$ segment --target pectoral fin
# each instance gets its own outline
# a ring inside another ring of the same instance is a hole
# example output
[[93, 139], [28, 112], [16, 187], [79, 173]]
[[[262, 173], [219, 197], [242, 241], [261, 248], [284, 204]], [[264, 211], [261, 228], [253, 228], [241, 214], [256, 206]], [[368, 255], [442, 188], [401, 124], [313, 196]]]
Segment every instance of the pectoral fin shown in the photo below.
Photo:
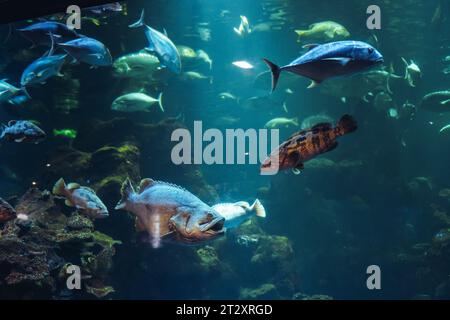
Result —
[[450, 99], [440, 102], [441, 105], [445, 105], [450, 104]]

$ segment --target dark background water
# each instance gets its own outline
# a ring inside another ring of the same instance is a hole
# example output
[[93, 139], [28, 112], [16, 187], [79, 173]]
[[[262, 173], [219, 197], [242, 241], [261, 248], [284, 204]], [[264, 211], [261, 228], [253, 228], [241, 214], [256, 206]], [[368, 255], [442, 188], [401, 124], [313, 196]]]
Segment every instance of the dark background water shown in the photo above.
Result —
[[[179, 117], [189, 129], [195, 120], [202, 120], [204, 128], [263, 128], [267, 121], [277, 116], [296, 117], [301, 121], [312, 115], [325, 113], [337, 121], [344, 113], [352, 114], [358, 122], [358, 131], [339, 140], [339, 148], [323, 156], [336, 162], [352, 161], [354, 165], [347, 168], [308, 168], [298, 176], [284, 171], [275, 176], [259, 176], [258, 165], [199, 165], [205, 180], [215, 188], [221, 201], [251, 200], [260, 196], [269, 216], [258, 223], [267, 234], [287, 236], [293, 248], [296, 274], [296, 292], [325, 294], [338, 298], [411, 298], [421, 293], [438, 298], [450, 298], [449, 292], [434, 296], [436, 287], [448, 280], [448, 251], [436, 259], [416, 261], [412, 258], [411, 247], [418, 243], [430, 243], [434, 234], [445, 226], [433, 217], [432, 203], [438, 203], [448, 213], [449, 201], [438, 197], [439, 190], [450, 187], [450, 164], [449, 134], [439, 134], [438, 129], [450, 122], [448, 114], [431, 113], [419, 109], [413, 119], [390, 119], [386, 110], [377, 110], [374, 106], [359, 99], [350, 99], [345, 103], [321, 89], [306, 90], [309, 81], [299, 78], [289, 87], [295, 92], [289, 95], [281, 88], [269, 97], [269, 87], [257, 88], [254, 83], [255, 77], [267, 69], [260, 59], [265, 56], [283, 66], [304, 52], [293, 31], [319, 21], [332, 20], [346, 26], [354, 40], [373, 41], [373, 34], [379, 39], [375, 46], [384, 55], [386, 67], [392, 63], [397, 74], [404, 75], [404, 66], [400, 58], [413, 59], [422, 68], [423, 76], [414, 89], [399, 81], [393, 85], [393, 104], [400, 106], [407, 100], [416, 105], [426, 93], [450, 88], [449, 76], [442, 73], [442, 59], [450, 53], [449, 6], [442, 0], [446, 22], [434, 27], [430, 22], [439, 1], [376, 1], [382, 11], [382, 29], [373, 31], [366, 28], [366, 8], [374, 1], [259, 1], [253, 0], [231, 1], [128, 1], [128, 15], [111, 17], [106, 24], [99, 27], [85, 23], [81, 32], [105, 42], [114, 57], [142, 49], [147, 43], [142, 31], [126, 27], [137, 18], [142, 7], [146, 9], [146, 23], [159, 30], [165, 29], [174, 43], [206, 51], [213, 60], [212, 72], [205, 63], [186, 67], [185, 71], [195, 70], [213, 77], [213, 84], [203, 81], [182, 82], [172, 78], [161, 86], [147, 88], [154, 97], [163, 89], [165, 114], [155, 108], [148, 114], [126, 114], [131, 127], [137, 122], [154, 123], [168, 117]], [[34, 118], [49, 132], [54, 128], [75, 128], [81, 131], [91, 119], [110, 120], [120, 115], [110, 110], [111, 102], [126, 90], [128, 83], [114, 78], [109, 68], [90, 69], [85, 64], [70, 68], [71, 78], [80, 80], [78, 108], [66, 114], [53, 110], [54, 96], [62, 93], [57, 80], [51, 79], [47, 85], [29, 89], [33, 99], [40, 103], [40, 107], [7, 106], [0, 108], [0, 123], [15, 118]], [[152, 277], [142, 271], [134, 273], [116, 269], [114, 274], [118, 298], [237, 298], [237, 293], [218, 288], [210, 292], [192, 292], [196, 283], [211, 280], [190, 272], [166, 274], [151, 268], [153, 259], [161, 259], [168, 264], [174, 263], [167, 254], [158, 252], [146, 257]], [[51, 188], [53, 182], [42, 179], [49, 156], [62, 142], [51, 136], [46, 142], [38, 145], [2, 144], [0, 192], [4, 197], [23, 193], [35, 180], [41, 188]], [[14, 61], [4, 65], [2, 73], [14, 83], [31, 59], [17, 59], [17, 54], [31, 45], [15, 33], [2, 47], [1, 55]], [[151, 159], [141, 159], [141, 176], [174, 181], [182, 169], [171, 166], [156, 172]], [[245, 37], [238, 37], [232, 30], [239, 25], [239, 15], [247, 16], [251, 25], [271, 21], [276, 29], [266, 32], [255, 32]], [[240, 98], [265, 97], [264, 103], [251, 110], [232, 102], [223, 102], [217, 97], [220, 92], [229, 92]], [[373, 264], [380, 265], [382, 272], [382, 291], [369, 291], [366, 286], [366, 267]], [[139, 258], [118, 247], [118, 263], [139, 263]], [[211, 31], [211, 40], [205, 41], [192, 35], [200, 24]], [[230, 63], [237, 60], [247, 60], [256, 67], [251, 70], [240, 70]], [[99, 222], [99, 227], [120, 235], [123, 230], [111, 222]], [[428, 182], [413, 189], [410, 183], [417, 177], [426, 177]], [[285, 11], [282, 20], [270, 20], [270, 12]], [[167, 154], [151, 153], [160, 146], [149, 145], [150, 154], [156, 158], [167, 158]], [[296, 128], [281, 128], [281, 138], [287, 138]], [[174, 256], [187, 249], [168, 247]], [[109, 144], [116, 144], [115, 137], [104, 137]], [[263, 194], [257, 189], [270, 185], [269, 191]], [[46, 50], [42, 48], [33, 51], [37, 57]], [[168, 147], [174, 144], [168, 140], [158, 142]], [[117, 134], [124, 133], [130, 128], [118, 128]], [[289, 111], [286, 115], [282, 108], [284, 101]], [[223, 117], [234, 118], [231, 126]], [[88, 181], [90, 177], [71, 177]], [[238, 276], [234, 281], [246, 281]], [[27, 25], [24, 21], [13, 26]], [[241, 269], [249, 266], [243, 261]], [[230, 245], [229, 250], [239, 250]]]

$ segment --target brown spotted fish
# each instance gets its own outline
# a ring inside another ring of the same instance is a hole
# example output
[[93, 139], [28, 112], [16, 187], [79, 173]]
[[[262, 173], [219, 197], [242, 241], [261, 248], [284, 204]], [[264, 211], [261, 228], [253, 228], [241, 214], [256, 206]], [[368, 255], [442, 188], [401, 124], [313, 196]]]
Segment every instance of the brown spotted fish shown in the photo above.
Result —
[[76, 183], [69, 183], [67, 186], [65, 182], [61, 177], [56, 183], [53, 189], [53, 194], [57, 196], [61, 196], [66, 199], [65, 204], [72, 207], [76, 207], [77, 210], [86, 215], [94, 219], [105, 218], [109, 216], [108, 210], [104, 204], [96, 194], [95, 191], [87, 187], [81, 186]]
[[16, 212], [12, 206], [7, 202], [1, 198], [0, 199], [0, 223], [3, 223], [16, 218]]
[[344, 115], [334, 128], [331, 123], [321, 123], [317, 124], [311, 128], [296, 132], [271, 153], [271, 154], [263, 163], [261, 167], [261, 173], [277, 170], [291, 169], [298, 174], [304, 167], [304, 163], [318, 155], [331, 151], [337, 147], [337, 138], [344, 135], [352, 132], [357, 129], [357, 122], [349, 115]]

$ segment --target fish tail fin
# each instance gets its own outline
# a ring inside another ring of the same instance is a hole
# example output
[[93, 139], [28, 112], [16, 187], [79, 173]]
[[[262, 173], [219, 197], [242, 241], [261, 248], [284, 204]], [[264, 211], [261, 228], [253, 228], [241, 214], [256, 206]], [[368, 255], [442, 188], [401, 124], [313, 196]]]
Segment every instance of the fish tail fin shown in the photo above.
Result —
[[145, 13], [144, 9], [142, 9], [141, 14], [139, 20], [134, 23], [130, 25], [129, 24], [129, 28], [136, 28], [141, 27], [145, 25], [144, 19], [145, 17]]
[[122, 197], [120, 201], [118, 203], [115, 208], [117, 210], [121, 209], [125, 209], [126, 206], [128, 201], [129, 201], [131, 194], [132, 196], [135, 192], [134, 188], [129, 178], [127, 178], [123, 183], [121, 189], [121, 193]]
[[267, 65], [269, 67], [272, 74], [272, 87], [271, 92], [273, 92], [275, 90], [281, 71], [280, 67], [267, 59], [263, 58], [263, 60]]
[[298, 117], [296, 117], [292, 119], [292, 121], [295, 126], [299, 126]]
[[66, 186], [65, 182], [63, 178], [60, 178], [55, 184], [52, 191], [54, 195], [59, 196], [64, 196], [66, 192]]
[[25, 86], [24, 86], [19, 89], [22, 91], [30, 100], [31, 98], [31, 97], [27, 90]]
[[266, 211], [264, 207], [259, 200], [260, 199], [256, 199], [252, 206], [252, 210], [254, 210], [256, 214], [256, 216], [263, 218], [267, 217], [266, 216]]
[[158, 103], [160, 108], [163, 113], [164, 111], [164, 109], [162, 101], [163, 93], [164, 92], [161, 92], [158, 97]]
[[337, 126], [336, 129], [337, 135], [344, 135], [353, 132], [357, 129], [357, 123], [355, 119], [351, 116], [347, 114], [345, 114], [339, 121]]

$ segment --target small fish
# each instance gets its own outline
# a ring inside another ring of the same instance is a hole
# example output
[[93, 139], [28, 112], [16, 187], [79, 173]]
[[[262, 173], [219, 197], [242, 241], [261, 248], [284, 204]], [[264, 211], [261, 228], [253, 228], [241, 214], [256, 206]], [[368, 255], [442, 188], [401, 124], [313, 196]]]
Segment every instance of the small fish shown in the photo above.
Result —
[[144, 19], [144, 10], [142, 10], [140, 18], [138, 21], [130, 25], [129, 27], [132, 28], [144, 27], [146, 37], [149, 43], [147, 49], [150, 51], [155, 53], [159, 60], [161, 65], [166, 67], [173, 72], [177, 74], [181, 74], [181, 60], [180, 55], [176, 47], [172, 41], [164, 34], [152, 28], [145, 24]]
[[272, 119], [265, 124], [265, 128], [269, 128], [272, 129], [282, 127], [299, 126], [298, 119], [296, 118], [292, 118], [278, 117], [280, 118], [276, 118]]
[[428, 94], [423, 97], [419, 106], [421, 108], [428, 111], [440, 113], [445, 112], [450, 112], [450, 91], [439, 91], [433, 92]]
[[382, 55], [374, 48], [370, 45], [366, 43], [358, 41], [338, 41], [321, 45], [313, 44], [305, 46], [310, 50], [289, 64], [281, 68], [267, 59], [263, 59], [270, 69], [272, 74], [272, 91], [275, 90], [280, 74], [283, 70], [309, 78], [313, 81], [308, 88], [312, 88], [316, 86], [326, 79], [339, 76], [352, 74], [374, 66], [384, 61]]
[[242, 61], [235, 61], [231, 63], [239, 68], [244, 69], [253, 69], [254, 67], [253, 65], [246, 61], [240, 60]]
[[343, 40], [351, 36], [346, 28], [338, 23], [333, 21], [323, 21], [321, 22], [315, 23], [309, 26], [309, 29], [305, 30], [295, 30], [295, 32], [298, 36], [298, 42], [304, 41], [306, 39], [310, 41], [312, 40], [317, 41], [330, 41]]
[[396, 108], [389, 108], [388, 111], [388, 117], [395, 119], [399, 119], [400, 117], [399, 113]]
[[111, 14], [115, 14], [123, 11], [123, 6], [119, 3], [121, 2], [114, 2], [112, 3], [90, 7], [86, 8], [85, 10], [90, 12], [96, 15], [103, 16]]
[[209, 76], [206, 76], [198, 72], [192, 71], [188, 71], [181, 74], [181, 79], [184, 80], [192, 81], [193, 80], [209, 80], [209, 83], [212, 84], [213, 82], [213, 77]]
[[56, 183], [53, 188], [53, 194], [56, 196], [60, 196], [65, 198], [65, 204], [68, 206], [74, 207], [83, 214], [88, 216], [94, 219], [98, 219], [105, 218], [109, 216], [109, 212], [104, 204], [96, 194], [95, 191], [87, 187], [81, 186], [76, 183], [70, 183], [66, 186], [64, 179], [60, 178]]
[[197, 244], [205, 241], [212, 240], [224, 234], [223, 226], [225, 219], [221, 216], [213, 209], [187, 190], [175, 185], [150, 179], [142, 179], [137, 193], [128, 178], [123, 183], [121, 191], [122, 198], [117, 205], [116, 210], [122, 209], [130, 212], [136, 215], [136, 227], [137, 231], [146, 231], [150, 236], [153, 247], [158, 247], [161, 239], [173, 240], [180, 243], [189, 244]]
[[144, 93], [140, 92], [135, 93], [131, 93], [123, 95], [114, 100], [111, 107], [112, 110], [124, 112], [134, 112], [139, 111], [150, 112], [150, 107], [157, 102], [162, 112], [164, 112], [162, 101], [162, 97], [163, 93], [161, 92], [158, 97], [158, 100]]
[[239, 235], [236, 239], [236, 244], [241, 246], [248, 247], [257, 245], [259, 241], [259, 238], [254, 236], [243, 235]]
[[193, 59], [197, 58], [197, 54], [195, 50], [185, 45], [176, 45], [176, 48], [180, 55], [181, 59]]
[[224, 226], [227, 230], [239, 227], [241, 225], [245, 222], [250, 219], [254, 216], [265, 218], [266, 216], [266, 212], [264, 207], [257, 198], [251, 206], [248, 202], [242, 201], [234, 203], [219, 203], [211, 207], [218, 212], [221, 216], [225, 218], [225, 222]]
[[130, 54], [120, 57], [114, 61], [113, 66], [113, 74], [117, 77], [130, 78], [151, 77], [155, 71], [160, 70], [160, 64], [158, 58], [154, 55], [144, 50], [138, 51], [140, 52]]
[[57, 130], [59, 129], [54, 129], [53, 132], [54, 136], [60, 136], [72, 139], [75, 139], [77, 136], [77, 131], [73, 129], [65, 129]]
[[70, 28], [65, 24], [57, 22], [51, 21], [45, 21], [43, 22], [39, 22], [18, 30], [23, 36], [31, 41], [36, 45], [40, 45], [41, 44], [50, 46], [52, 44], [52, 40], [49, 36], [49, 34], [54, 35], [56, 42], [66, 42], [78, 38], [79, 36], [76, 31]]
[[402, 57], [401, 58], [405, 65], [405, 75], [404, 77], [410, 87], [415, 87], [415, 83], [417, 82], [418, 78], [421, 78], [422, 76], [421, 70], [419, 66], [412, 60], [408, 63], [408, 61]]
[[272, 172], [276, 167], [277, 170], [292, 169], [294, 173], [298, 174], [304, 167], [305, 162], [321, 154], [334, 150], [338, 146], [337, 138], [346, 134], [353, 132], [357, 129], [357, 122], [349, 115], [344, 115], [334, 129], [331, 123], [320, 123], [309, 129], [303, 130], [295, 133], [272, 152], [261, 165], [261, 172]]
[[240, 18], [240, 24], [238, 28], [233, 28], [234, 32], [240, 36], [242, 36], [247, 35], [251, 33], [251, 29], [249, 23], [249, 22], [246, 16], [241, 15]]
[[4, 223], [8, 221], [12, 220], [16, 218], [16, 212], [12, 206], [7, 202], [0, 197], [0, 223]]
[[9, 141], [32, 143], [36, 144], [40, 142], [46, 138], [46, 133], [36, 125], [30, 121], [20, 120], [10, 120], [6, 126], [3, 124], [1, 128], [0, 139], [5, 139]]
[[233, 94], [229, 92], [221, 92], [223, 93], [219, 93], [218, 97], [222, 100], [228, 100], [237, 101], [240, 99]]
[[58, 46], [62, 47], [69, 55], [78, 61], [83, 62], [95, 67], [100, 66], [108, 66], [112, 65], [112, 57], [110, 53], [108, 48], [101, 42], [95, 39], [89, 37], [83, 36], [83, 37], [63, 43], [58, 43]]
[[209, 56], [204, 50], [202, 50], [200, 49], [196, 51], [197, 56], [198, 57], [196, 58], [201, 60], [209, 65], [209, 69], [212, 70], [213, 61]]

